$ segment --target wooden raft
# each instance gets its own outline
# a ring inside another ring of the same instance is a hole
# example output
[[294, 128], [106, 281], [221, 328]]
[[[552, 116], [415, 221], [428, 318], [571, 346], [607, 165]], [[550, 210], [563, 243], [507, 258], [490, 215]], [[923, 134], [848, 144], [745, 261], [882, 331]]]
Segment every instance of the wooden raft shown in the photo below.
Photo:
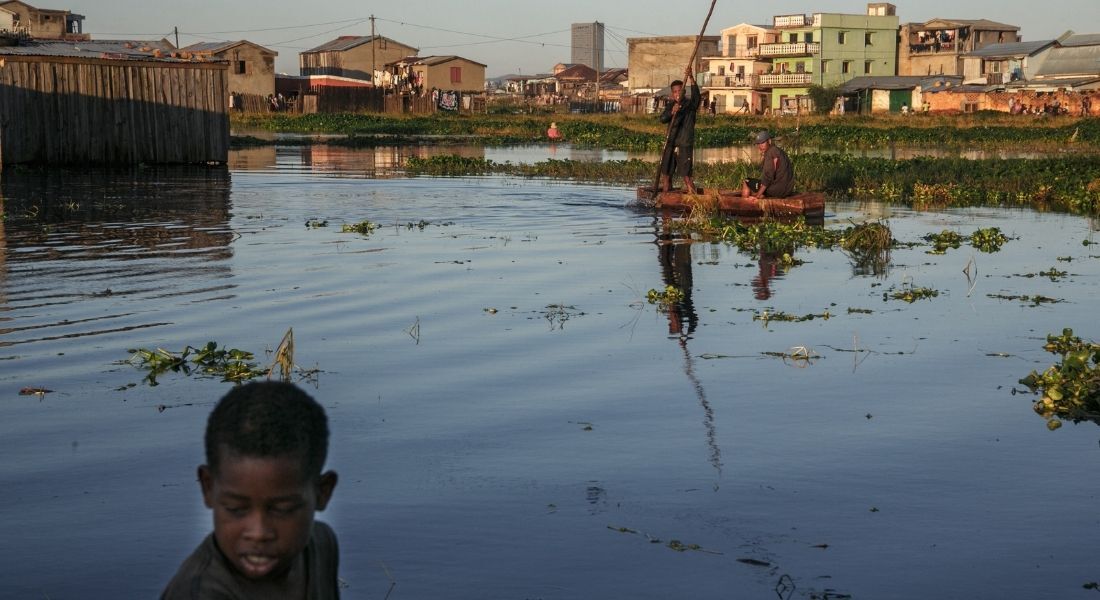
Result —
[[825, 202], [824, 194], [817, 192], [803, 192], [784, 198], [769, 198], [759, 199], [742, 197], [739, 190], [724, 190], [709, 188], [700, 190], [695, 194], [686, 193], [682, 190], [655, 193], [650, 187], [638, 187], [637, 198], [656, 208], [678, 209], [688, 211], [696, 207], [717, 205], [718, 210], [729, 215], [747, 217], [781, 216], [786, 217], [803, 216], [809, 218], [819, 218], [824, 216]]

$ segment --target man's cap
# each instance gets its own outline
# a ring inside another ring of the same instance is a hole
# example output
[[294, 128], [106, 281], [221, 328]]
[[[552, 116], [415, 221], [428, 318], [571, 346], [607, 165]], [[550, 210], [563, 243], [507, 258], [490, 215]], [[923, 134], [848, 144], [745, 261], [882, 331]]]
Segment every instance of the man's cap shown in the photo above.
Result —
[[772, 136], [769, 131], [763, 130], [758, 133], [755, 138], [755, 143], [760, 144], [764, 143], [772, 139]]

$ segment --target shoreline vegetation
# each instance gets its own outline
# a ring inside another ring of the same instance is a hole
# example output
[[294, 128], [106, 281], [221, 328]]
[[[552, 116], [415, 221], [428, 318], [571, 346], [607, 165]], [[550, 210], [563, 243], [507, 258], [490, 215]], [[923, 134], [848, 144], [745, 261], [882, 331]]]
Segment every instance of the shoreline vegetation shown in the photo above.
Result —
[[[772, 130], [783, 145], [796, 152], [802, 146], [836, 149], [869, 149], [890, 147], [979, 148], [1006, 148], [1021, 145], [1037, 149], [1070, 148], [1100, 152], [1100, 118], [1015, 116], [992, 111], [965, 115], [889, 115], [834, 117], [803, 116], [799, 117], [709, 116], [700, 119], [696, 131], [696, 147], [703, 148], [749, 145], [754, 134], [761, 129]], [[552, 118], [567, 141], [575, 146], [596, 147], [612, 150], [659, 151], [664, 143], [664, 129], [653, 115], [423, 115], [327, 114], [298, 115], [282, 114], [233, 114], [230, 121], [234, 131], [258, 131], [299, 134], [305, 137], [267, 140], [251, 135], [234, 135], [230, 144], [235, 148], [269, 145], [308, 145], [319, 141], [308, 136], [325, 136], [319, 140], [327, 144], [355, 147], [427, 142], [493, 145], [546, 143], [545, 132]]]

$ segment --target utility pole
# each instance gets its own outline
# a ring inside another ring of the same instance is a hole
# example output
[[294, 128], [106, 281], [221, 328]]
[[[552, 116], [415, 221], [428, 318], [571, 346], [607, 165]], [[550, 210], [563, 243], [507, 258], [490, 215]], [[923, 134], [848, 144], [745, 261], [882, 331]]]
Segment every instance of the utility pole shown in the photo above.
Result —
[[372, 13], [370, 17], [371, 25], [371, 51], [372, 63], [371, 80], [373, 86], [377, 87], [377, 82], [375, 81], [376, 67], [376, 54], [375, 47], [376, 49], [375, 28], [375, 17]]
[[179, 47], [179, 39], [178, 26], [174, 27], [175, 43], [176, 48], [178, 49]]

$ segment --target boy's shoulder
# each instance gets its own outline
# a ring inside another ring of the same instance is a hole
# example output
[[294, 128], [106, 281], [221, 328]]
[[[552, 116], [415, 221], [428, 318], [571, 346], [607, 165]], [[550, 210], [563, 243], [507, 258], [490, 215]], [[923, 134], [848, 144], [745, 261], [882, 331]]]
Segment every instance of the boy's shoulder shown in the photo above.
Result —
[[[253, 597], [248, 591], [249, 582], [236, 573], [217, 548], [213, 534], [209, 534], [183, 563], [162, 594], [160, 600], [235, 600]], [[306, 547], [303, 558], [308, 574], [308, 598], [320, 600], [339, 599], [338, 582], [339, 554], [336, 536], [331, 527], [321, 521], [314, 521], [309, 542]]]

